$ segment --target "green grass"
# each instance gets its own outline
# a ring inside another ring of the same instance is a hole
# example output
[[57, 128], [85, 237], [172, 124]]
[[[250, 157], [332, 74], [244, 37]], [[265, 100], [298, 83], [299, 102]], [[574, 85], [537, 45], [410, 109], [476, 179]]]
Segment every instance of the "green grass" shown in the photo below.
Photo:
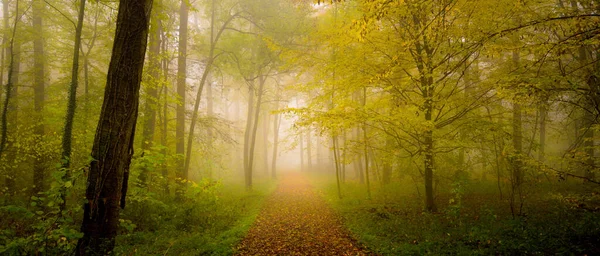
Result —
[[235, 252], [235, 247], [245, 235], [259, 213], [264, 198], [274, 190], [276, 183], [271, 181], [264, 182], [255, 184], [253, 192], [245, 192], [243, 186], [236, 184], [229, 184], [223, 185], [206, 198], [200, 198], [181, 204], [172, 202], [167, 205], [156, 204], [148, 206], [143, 210], [141, 204], [132, 206], [133, 210], [123, 213], [123, 233], [117, 237], [117, 246], [114, 254], [121, 255], [231, 255]]
[[[365, 186], [355, 183], [347, 183], [342, 186], [343, 199], [338, 199], [336, 186], [331, 177], [312, 176], [312, 181], [327, 201], [341, 216], [344, 223], [359, 241], [370, 250], [382, 255], [488, 255], [500, 254], [504, 255], [525, 254], [572, 254], [579, 255], [600, 253], [600, 212], [598, 207], [598, 187], [590, 186], [582, 190], [581, 184], [561, 184], [528, 186], [524, 208], [525, 215], [513, 219], [506, 198], [501, 199], [493, 183], [473, 183], [462, 188], [463, 193], [460, 198], [448, 191], [440, 191], [436, 200], [439, 206], [439, 213], [424, 213], [423, 208], [423, 200], [419, 195], [414, 184], [409, 182], [391, 184], [385, 187], [375, 185], [372, 190], [372, 200], [367, 199]], [[450, 204], [450, 199], [460, 200], [460, 204]]]

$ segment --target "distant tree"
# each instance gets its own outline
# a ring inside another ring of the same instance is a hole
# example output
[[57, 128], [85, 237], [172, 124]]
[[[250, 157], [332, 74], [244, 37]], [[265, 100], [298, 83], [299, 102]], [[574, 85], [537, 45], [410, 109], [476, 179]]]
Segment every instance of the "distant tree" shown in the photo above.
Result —
[[[66, 115], [64, 124], [62, 142], [62, 159], [61, 168], [67, 169], [70, 167], [72, 147], [72, 133], [77, 101], [77, 92], [79, 72], [79, 54], [81, 43], [81, 37], [86, 0], [81, 0], [78, 13], [78, 20], [75, 26], [75, 35], [70, 84], [69, 91], [69, 95]], [[61, 206], [64, 210], [66, 203], [66, 199], [65, 192], [63, 192], [62, 197], [63, 201]], [[69, 176], [68, 170], [65, 176]]]
[[[33, 17], [32, 19], [35, 38], [33, 42], [34, 52], [34, 105], [36, 118], [34, 131], [38, 146], [44, 138], [44, 124], [43, 113], [45, 97], [45, 86], [44, 43], [42, 24], [42, 17], [44, 10], [44, 5], [43, 0], [32, 0], [32, 7]], [[38, 152], [38, 154], [34, 156], [33, 179], [33, 192], [36, 193], [44, 190], [44, 162], [42, 157], [45, 152]]]

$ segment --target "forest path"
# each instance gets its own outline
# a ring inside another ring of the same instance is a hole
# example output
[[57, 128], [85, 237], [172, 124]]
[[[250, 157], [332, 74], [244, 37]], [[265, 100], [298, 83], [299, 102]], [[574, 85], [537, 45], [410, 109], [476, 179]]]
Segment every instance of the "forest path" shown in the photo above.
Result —
[[244, 239], [238, 246], [238, 255], [368, 255], [369, 253], [360, 248], [357, 242], [350, 237], [348, 232], [342, 225], [338, 217], [320, 196], [316, 194], [306, 177], [300, 173], [289, 173], [283, 176], [275, 192], [267, 198], [255, 222]]

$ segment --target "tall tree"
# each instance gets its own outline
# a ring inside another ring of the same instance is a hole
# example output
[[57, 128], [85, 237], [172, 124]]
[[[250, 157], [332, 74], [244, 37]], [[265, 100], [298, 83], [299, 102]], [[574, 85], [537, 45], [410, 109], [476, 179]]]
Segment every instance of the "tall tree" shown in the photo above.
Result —
[[[34, 54], [34, 107], [36, 114], [36, 122], [34, 132], [38, 144], [40, 144], [44, 137], [44, 124], [43, 113], [45, 97], [45, 83], [44, 50], [44, 46], [42, 24], [42, 17], [44, 9], [44, 4], [43, 0], [32, 0], [32, 11], [33, 17], [32, 19], [35, 39], [33, 40]], [[43, 152], [38, 152], [34, 159], [33, 176], [34, 193], [36, 193], [44, 190], [44, 167]]]
[[[146, 94], [144, 106], [144, 113], [145, 117], [143, 126], [142, 141], [141, 149], [143, 153], [148, 150], [153, 146], [157, 115], [156, 113], [159, 100], [158, 97], [158, 89], [161, 85], [161, 79], [160, 75], [161, 67], [160, 55], [161, 37], [162, 30], [160, 13], [155, 5], [151, 20], [149, 41], [148, 68], [148, 81], [146, 84]], [[145, 186], [148, 178], [148, 165], [142, 165], [142, 169], [140, 175], [140, 185]], [[155, 4], [156, 5], [160, 2], [158, 0]]]
[[[14, 39], [21, 16], [19, 12], [19, 1], [16, 1], [15, 8], [15, 16], [9, 43], [7, 50], [7, 54], [10, 61], [8, 69], [8, 80], [6, 85], [4, 103], [1, 120], [2, 130], [0, 141], [0, 159], [4, 159], [2, 157], [9, 145], [7, 146], [9, 134], [10, 129], [12, 133], [16, 130], [17, 112], [17, 101], [16, 101], [18, 90], [20, 67], [20, 43]], [[5, 173], [5, 185], [9, 195], [15, 193], [15, 175], [12, 171]], [[3, 4], [5, 17], [4, 23], [7, 28], [9, 23], [8, 8], [9, 4], [8, 0], [4, 0]], [[7, 154], [6, 161], [13, 161], [15, 156], [15, 152], [11, 152]]]
[[[189, 4], [187, 0], [182, 0], [179, 13], [179, 32], [178, 53], [177, 62], [178, 66], [177, 75], [177, 93], [179, 101], [176, 108], [176, 133], [175, 137], [176, 145], [176, 153], [180, 158], [185, 156], [184, 146], [185, 132], [186, 92], [187, 64], [186, 62], [187, 54], [188, 22]], [[182, 180], [188, 178], [187, 171], [185, 168], [185, 159], [181, 158], [178, 162], [177, 167], [177, 177]]]
[[[71, 80], [69, 90], [69, 96], [66, 116], [64, 124], [62, 142], [62, 160], [61, 167], [68, 170], [66, 173], [67, 179], [69, 174], [68, 169], [70, 167], [72, 147], [72, 132], [77, 100], [76, 101], [78, 84], [79, 66], [79, 53], [81, 45], [81, 35], [82, 31], [86, 0], [81, 0], [78, 13], [78, 20], [75, 29], [75, 36], [72, 65], [71, 76]], [[65, 190], [62, 193], [62, 201], [61, 206], [64, 210], [66, 203]]]
[[90, 165], [86, 194], [87, 201], [84, 206], [84, 215], [81, 229], [84, 235], [78, 242], [76, 251], [77, 255], [108, 255], [114, 247], [119, 224], [119, 216], [120, 208], [125, 208], [125, 199], [128, 183], [129, 167], [132, 155], [136, 121], [138, 115], [139, 91], [146, 49], [149, 24], [152, 5], [152, 0], [121, 0], [119, 6], [112, 55], [108, 71], [104, 99], [92, 150], [93, 160]]

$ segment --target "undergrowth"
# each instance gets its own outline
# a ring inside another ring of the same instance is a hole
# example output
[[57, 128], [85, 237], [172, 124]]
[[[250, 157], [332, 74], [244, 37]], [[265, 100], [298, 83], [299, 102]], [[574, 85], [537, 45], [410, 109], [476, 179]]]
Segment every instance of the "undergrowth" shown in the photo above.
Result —
[[340, 214], [344, 223], [361, 243], [377, 254], [386, 255], [545, 255], [553, 254], [594, 255], [600, 254], [600, 213], [598, 188], [591, 185], [582, 190], [582, 184], [569, 184], [546, 186], [539, 186], [530, 190], [527, 196], [523, 215], [512, 217], [506, 198], [502, 200], [494, 190], [493, 185], [477, 182], [472, 184], [454, 185], [447, 191], [438, 192], [437, 200], [440, 211], [433, 213], [423, 212], [423, 200], [413, 186], [399, 183], [390, 184], [384, 187], [375, 185], [372, 192], [372, 199], [368, 200], [364, 184], [347, 183], [342, 186], [343, 199], [338, 198], [336, 184], [322, 177], [313, 176], [312, 180], [328, 203]]
[[[245, 192], [244, 185], [203, 180], [198, 183], [188, 182], [183, 199], [177, 199], [171, 194], [157, 193], [131, 183], [127, 198], [127, 206], [120, 213], [120, 230], [116, 240], [115, 255], [231, 255], [236, 245], [244, 236], [257, 215], [263, 200], [275, 187], [275, 181], [256, 181], [253, 192]], [[22, 195], [18, 198], [0, 197], [0, 255], [69, 255], [73, 253], [78, 239], [82, 237], [80, 230], [84, 189], [83, 170], [74, 172], [70, 179], [64, 180], [64, 172], [54, 172], [52, 186], [48, 190], [27, 198]], [[67, 206], [61, 210], [61, 191], [67, 191]]]

